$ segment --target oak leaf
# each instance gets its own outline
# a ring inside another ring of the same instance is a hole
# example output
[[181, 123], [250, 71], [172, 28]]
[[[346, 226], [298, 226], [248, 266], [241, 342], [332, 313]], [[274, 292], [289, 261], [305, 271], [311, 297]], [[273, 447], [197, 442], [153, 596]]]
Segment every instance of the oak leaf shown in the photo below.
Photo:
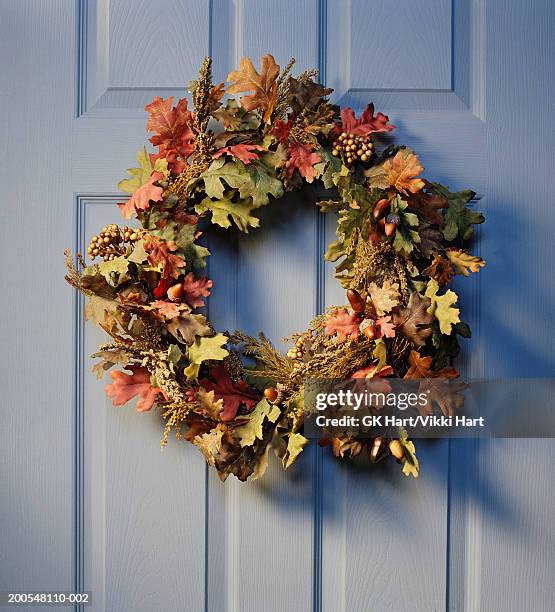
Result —
[[129, 366], [125, 369], [131, 370], [131, 375], [121, 371], [114, 371], [108, 373], [113, 383], [106, 385], [105, 390], [108, 396], [113, 398], [112, 403], [116, 406], [122, 406], [134, 397], [139, 396], [140, 398], [136, 405], [137, 411], [142, 412], [150, 410], [161, 390], [157, 387], [153, 387], [150, 382], [150, 374], [147, 369], [139, 366]]
[[260, 222], [258, 218], [251, 215], [252, 209], [254, 205], [251, 198], [232, 201], [236, 192], [232, 191], [219, 199], [213, 199], [206, 197], [200, 202], [195, 205], [195, 211], [200, 214], [207, 211], [212, 212], [212, 222], [226, 229], [231, 226], [230, 217], [241, 231], [248, 233], [250, 227], [255, 228], [259, 226]]
[[398, 304], [399, 292], [399, 285], [396, 283], [392, 283], [387, 279], [380, 288], [375, 282], [370, 283], [368, 290], [370, 297], [375, 309], [376, 313], [380, 317], [388, 313]]
[[427, 310], [430, 306], [430, 299], [426, 297], [421, 298], [417, 292], [413, 292], [410, 296], [409, 301], [406, 308], [397, 308], [392, 311], [392, 319], [397, 331], [418, 346], [424, 346], [426, 339], [431, 335], [431, 324], [434, 318]]
[[480, 258], [469, 254], [467, 250], [457, 249], [447, 249], [446, 254], [453, 265], [457, 274], [461, 274], [465, 276], [469, 276], [470, 272], [477, 272], [486, 265], [486, 262]]
[[412, 350], [409, 356], [409, 368], [404, 377], [407, 379], [430, 378], [443, 378], [450, 379], [457, 378], [459, 375], [455, 369], [451, 367], [447, 367], [440, 370], [432, 370], [432, 364], [433, 358], [430, 356], [422, 356], [417, 352]]
[[157, 202], [163, 200], [163, 188], [154, 184], [163, 179], [163, 174], [159, 172], [153, 172], [147, 182], [136, 190], [128, 201], [124, 203], [119, 203], [118, 206], [124, 218], [130, 219], [139, 211], [144, 211], [150, 209], [150, 202]]
[[453, 274], [453, 267], [451, 262], [436, 253], [429, 267], [422, 271], [423, 273], [434, 279], [441, 288], [451, 282]]
[[201, 314], [181, 313], [179, 317], [170, 320], [166, 325], [169, 332], [178, 340], [190, 345], [195, 339], [195, 337], [200, 337], [209, 335], [211, 331], [210, 327], [206, 324], [206, 318]]
[[408, 199], [408, 204], [410, 209], [417, 211], [420, 218], [432, 224], [442, 225], [444, 218], [440, 210], [448, 208], [448, 203], [445, 198], [436, 193], [427, 191], [431, 184], [424, 180], [425, 185], [423, 189], [415, 193], [411, 193]]
[[358, 338], [360, 331], [359, 327], [360, 323], [359, 317], [354, 313], [350, 312], [346, 309], [335, 309], [326, 320], [325, 331], [330, 335], [336, 334], [339, 341], [344, 341], [349, 336], [353, 339]]
[[162, 300], [156, 300], [151, 303], [151, 307], [157, 311], [159, 315], [165, 318], [170, 320], [180, 316], [182, 308], [180, 308], [178, 304]]
[[214, 466], [216, 457], [220, 451], [222, 446], [222, 437], [227, 428], [220, 423], [213, 429], [208, 432], [196, 436], [192, 438], [191, 442], [197, 446], [204, 456], [209, 465]]
[[382, 337], [391, 338], [395, 337], [395, 326], [391, 322], [391, 315], [381, 317], [376, 320], [377, 334], [378, 338]]
[[321, 158], [317, 153], [313, 152], [312, 146], [307, 144], [296, 142], [292, 142], [288, 148], [289, 158], [285, 165], [285, 177], [291, 178], [296, 168], [302, 177], [311, 184], [318, 175], [318, 170], [313, 166], [321, 162]]
[[459, 314], [460, 310], [453, 305], [457, 302], [458, 297], [455, 292], [448, 290], [442, 295], [436, 295], [439, 289], [439, 285], [434, 279], [430, 279], [426, 288], [425, 296], [429, 298], [431, 302], [427, 312], [433, 315], [438, 320], [441, 333], [447, 335], [451, 334], [453, 325], [460, 322]]
[[308, 444], [309, 440], [300, 434], [291, 432], [288, 436], [287, 446], [283, 457], [282, 458], [282, 463], [285, 469], [289, 468], [294, 462], [302, 451], [304, 447]]
[[394, 187], [399, 191], [406, 194], [419, 192], [425, 185], [424, 179], [416, 178], [424, 169], [420, 164], [417, 155], [404, 149], [397, 152], [393, 158], [387, 159], [382, 166], [387, 174], [387, 179], [390, 186]]
[[195, 411], [212, 420], [220, 420], [220, 414], [223, 409], [223, 399], [216, 399], [214, 395], [214, 391], [207, 391], [204, 387], [200, 386], [195, 395], [198, 402], [198, 408], [195, 408]]
[[238, 93], [253, 92], [240, 98], [240, 102], [243, 108], [249, 111], [257, 108], [263, 111], [263, 122], [268, 124], [276, 103], [278, 88], [276, 81], [279, 75], [280, 69], [271, 54], [267, 54], [262, 57], [260, 73], [257, 72], [251, 60], [245, 57], [240, 62], [239, 69], [228, 74], [227, 81], [233, 83], [227, 88], [227, 93]]
[[213, 154], [213, 158], [216, 159], [226, 154], [236, 158], [246, 165], [248, 165], [253, 161], [259, 159], [259, 152], [266, 152], [265, 148], [261, 146], [253, 144], [238, 144], [221, 148]]
[[371, 102], [366, 107], [358, 120], [354, 112], [351, 108], [344, 108], [341, 112], [342, 126], [342, 130], [351, 134], [361, 136], [366, 136], [371, 133], [388, 132], [396, 128], [393, 124], [388, 124], [389, 118], [380, 112], [374, 117], [374, 106]]
[[171, 277], [176, 278], [180, 275], [180, 271], [186, 264], [185, 259], [172, 253], [177, 250], [177, 245], [172, 241], [164, 241], [155, 236], [148, 234], [145, 238], [143, 244], [144, 250], [148, 255], [147, 259], [150, 265], [157, 269], [161, 272], [163, 278]]
[[184, 371], [189, 381], [198, 377], [200, 366], [204, 361], [212, 360], [216, 360], [220, 361], [229, 355], [228, 349], [223, 348], [227, 342], [228, 338], [223, 333], [219, 333], [211, 337], [197, 337], [192, 345], [188, 346], [187, 354], [190, 364]]
[[263, 440], [263, 425], [265, 418], [274, 424], [280, 414], [280, 409], [263, 398], [257, 404], [245, 419], [245, 423], [234, 430], [235, 435], [239, 438], [241, 447], [252, 446], [256, 439]]
[[178, 173], [184, 169], [186, 160], [194, 150], [194, 136], [191, 126], [193, 115], [187, 108], [188, 104], [187, 99], [180, 99], [175, 107], [173, 107], [173, 95], [166, 99], [156, 96], [144, 109], [150, 114], [147, 123], [147, 130], [156, 133], [149, 140], [154, 145], [159, 147], [159, 157], [165, 157], [171, 170]]
[[223, 400], [223, 410], [220, 414], [221, 420], [225, 422], [233, 421], [241, 405], [244, 404], [247, 408], [251, 408], [259, 402], [259, 395], [245, 381], [241, 380], [236, 383], [233, 382], [227, 370], [221, 366], [213, 366], [210, 371], [210, 376], [216, 381], [214, 382], [208, 379], [203, 379], [199, 381], [200, 385], [208, 391], [213, 391], [215, 398]]
[[204, 307], [204, 300], [201, 298], [210, 296], [210, 291], [214, 282], [206, 277], [195, 279], [194, 275], [191, 271], [185, 277], [182, 285], [184, 293], [183, 292], [182, 300], [194, 308]]

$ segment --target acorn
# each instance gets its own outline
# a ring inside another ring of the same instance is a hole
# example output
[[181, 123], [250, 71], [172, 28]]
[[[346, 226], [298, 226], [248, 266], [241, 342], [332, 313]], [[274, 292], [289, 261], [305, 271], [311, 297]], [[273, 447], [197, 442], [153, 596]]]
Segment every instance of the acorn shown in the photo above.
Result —
[[177, 283], [169, 288], [167, 291], [167, 295], [170, 300], [175, 301], [179, 300], [183, 292], [183, 288], [182, 283]]
[[394, 234], [399, 223], [400, 219], [399, 215], [395, 213], [389, 213], [385, 219], [384, 229], [386, 236], [390, 237]]
[[404, 449], [399, 440], [391, 440], [389, 444], [389, 449], [391, 453], [396, 459], [401, 460], [404, 456]]
[[265, 388], [263, 393], [265, 398], [270, 402], [275, 402], [278, 396], [278, 393], [276, 389], [272, 387], [267, 387], [269, 388]]
[[389, 209], [390, 203], [388, 199], [380, 199], [376, 204], [374, 208], [373, 215], [376, 220], [380, 219], [386, 212]]
[[370, 340], [374, 339], [376, 335], [376, 331], [375, 322], [373, 319], [364, 319], [361, 323], [359, 327], [360, 331]]
[[365, 308], [365, 303], [358, 291], [352, 289], [348, 289], [346, 293], [347, 298], [354, 312], [358, 314], [364, 312]]
[[370, 458], [372, 462], [376, 461], [382, 445], [383, 439], [382, 437], [376, 437], [373, 442], [373, 444], [370, 453]]

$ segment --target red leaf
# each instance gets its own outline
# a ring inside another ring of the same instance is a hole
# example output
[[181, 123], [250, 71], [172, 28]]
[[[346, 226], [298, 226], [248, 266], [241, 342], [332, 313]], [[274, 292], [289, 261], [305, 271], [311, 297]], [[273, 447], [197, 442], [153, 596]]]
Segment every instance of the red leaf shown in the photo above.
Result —
[[113, 405], [118, 406], [122, 406], [137, 395], [141, 398], [136, 404], [137, 411], [141, 412], [150, 410], [156, 399], [156, 396], [162, 391], [157, 387], [152, 387], [150, 383], [150, 375], [147, 369], [139, 366], [126, 366], [133, 373], [129, 374], [121, 371], [113, 371], [109, 372], [109, 376], [114, 382], [105, 386], [105, 390], [108, 396], [112, 398]]
[[157, 202], [163, 200], [163, 189], [153, 184], [163, 178], [163, 174], [159, 172], [153, 172], [148, 182], [137, 189], [126, 203], [120, 203], [118, 206], [123, 216], [130, 220], [136, 212], [140, 210], [148, 210], [150, 206], [150, 201]]
[[208, 297], [210, 294], [210, 289], [213, 285], [213, 281], [205, 277], [195, 280], [193, 273], [191, 272], [185, 276], [183, 283], [183, 289], [184, 291], [182, 299], [193, 308], [202, 307], [204, 306], [204, 300], [200, 299], [203, 297]]
[[166, 294], [168, 288], [172, 285], [172, 281], [168, 278], [160, 278], [157, 286], [153, 291], [154, 296], [158, 299], [163, 298]]
[[314, 153], [310, 145], [296, 142], [290, 144], [288, 148], [289, 158], [285, 165], [285, 174], [290, 179], [296, 168], [301, 175], [308, 183], [312, 183], [317, 174], [313, 165], [322, 161], [318, 153]]
[[177, 250], [177, 246], [174, 241], [165, 242], [156, 237], [148, 234], [144, 241], [144, 248], [148, 255], [148, 262], [156, 268], [162, 262], [162, 278], [172, 277], [177, 278], [180, 273], [180, 268], [183, 268], [186, 264], [185, 260], [181, 257], [173, 254], [170, 252]]
[[[190, 127], [193, 116], [187, 107], [187, 99], [180, 99], [176, 107], [172, 107], [174, 97], [172, 96], [165, 100], [157, 95], [144, 109], [150, 114], [147, 124], [147, 130], [156, 133], [149, 140], [154, 145], [159, 147], [159, 153], [156, 157], [165, 157], [168, 161], [168, 167], [175, 172], [183, 170], [185, 160], [190, 156], [194, 149], [194, 134]], [[178, 161], [180, 157], [182, 161]]]
[[215, 379], [215, 383], [207, 379], [200, 380], [199, 383], [208, 391], [214, 391], [214, 395], [215, 399], [223, 399], [224, 408], [220, 414], [222, 421], [228, 422], [234, 419], [241, 404], [243, 404], [250, 408], [254, 407], [259, 400], [257, 393], [244, 381], [242, 380], [234, 384], [226, 369], [221, 366], [216, 366], [211, 368], [210, 373], [211, 377]]
[[258, 159], [258, 154], [253, 151], [266, 151], [265, 147], [253, 144], [238, 144], [219, 149], [213, 156], [214, 160], [225, 154], [230, 155], [238, 159], [246, 165], [248, 165], [253, 161]]
[[382, 337], [391, 338], [395, 337], [395, 326], [391, 322], [391, 316], [387, 315], [380, 318], [376, 320], [376, 324], [378, 329], [378, 333], [376, 337], [378, 338]]
[[335, 309], [326, 322], [325, 331], [330, 335], [337, 334], [339, 341], [344, 341], [349, 335], [352, 339], [356, 339], [359, 336], [360, 332], [359, 328], [360, 320], [356, 314], [350, 313], [345, 309]]
[[295, 119], [291, 118], [286, 122], [279, 118], [275, 123], [272, 133], [277, 138], [279, 142], [283, 144], [287, 140]]
[[342, 130], [351, 134], [361, 136], [365, 136], [371, 133], [384, 132], [389, 132], [395, 128], [393, 124], [388, 124], [389, 118], [380, 112], [374, 117], [374, 105], [372, 103], [367, 105], [360, 118], [357, 119], [354, 112], [351, 108], [344, 108], [341, 112], [342, 126]]

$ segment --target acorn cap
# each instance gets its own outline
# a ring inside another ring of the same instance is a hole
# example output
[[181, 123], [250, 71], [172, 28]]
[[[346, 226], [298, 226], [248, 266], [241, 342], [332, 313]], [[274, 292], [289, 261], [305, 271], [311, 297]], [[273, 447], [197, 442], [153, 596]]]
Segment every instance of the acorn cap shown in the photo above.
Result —
[[400, 220], [400, 216], [396, 213], [390, 213], [386, 216], [385, 221], [387, 223], [393, 223], [397, 225], [399, 224]]

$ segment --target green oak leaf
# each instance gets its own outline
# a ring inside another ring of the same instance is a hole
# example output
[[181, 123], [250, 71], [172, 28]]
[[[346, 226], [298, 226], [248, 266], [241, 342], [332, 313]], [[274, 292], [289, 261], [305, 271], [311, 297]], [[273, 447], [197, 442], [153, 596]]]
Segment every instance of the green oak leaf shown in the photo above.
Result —
[[147, 254], [144, 248], [144, 241], [145, 240], [141, 239], [133, 244], [133, 249], [131, 253], [127, 259], [130, 262], [140, 265], [144, 263], [147, 259]]
[[243, 198], [250, 196], [253, 190], [251, 178], [243, 164], [232, 160], [227, 161], [223, 155], [221, 158], [214, 160], [206, 172], [201, 175], [198, 180], [203, 180], [205, 188], [204, 191], [209, 198], [219, 199], [223, 198], [226, 185], [233, 189], [239, 190], [240, 196]]
[[448, 201], [448, 207], [445, 211], [444, 215], [445, 221], [442, 233], [447, 241], [454, 241], [458, 235], [465, 241], [469, 239], [473, 233], [473, 225], [483, 223], [485, 219], [482, 213], [470, 209], [467, 205], [475, 196], [475, 192], [469, 190], [465, 190], [458, 192], [450, 192], [448, 188], [438, 183], [432, 183], [433, 187], [433, 191], [444, 198]]
[[195, 239], [195, 235], [197, 231], [197, 227], [192, 225], [177, 226], [175, 237], [173, 239], [178, 248], [177, 254], [181, 254], [186, 261], [186, 270], [196, 270], [206, 268], [206, 263], [205, 259], [210, 255], [210, 251], [205, 247], [196, 243]]
[[197, 337], [194, 343], [187, 349], [187, 357], [190, 363], [184, 372], [188, 380], [192, 380], [198, 377], [200, 366], [204, 361], [211, 360], [216, 360], [220, 361], [230, 354], [223, 346], [227, 343], [228, 339], [224, 334], [220, 333], [212, 337]]
[[[251, 181], [252, 189], [250, 194], [253, 200], [253, 207], [256, 208], [269, 204], [269, 194], [276, 198], [282, 197], [283, 193], [283, 185], [281, 181], [270, 175], [265, 165], [259, 162], [255, 162], [247, 166], [247, 171]], [[242, 193], [240, 197], [244, 197]]]
[[407, 254], [412, 253], [415, 243], [420, 243], [420, 237], [417, 232], [411, 228], [418, 227], [419, 223], [417, 215], [406, 211], [408, 204], [398, 194], [396, 198], [392, 203], [391, 212], [399, 214], [399, 223], [396, 230], [393, 245], [396, 251], [403, 251]]
[[162, 158], [157, 160], [153, 168], [145, 146], [142, 150], [138, 150], [137, 159], [139, 163], [139, 167], [133, 168], [129, 168], [127, 171], [133, 178], [121, 180], [118, 184], [118, 188], [122, 191], [126, 193], [132, 194], [141, 186], [148, 182], [153, 171], [161, 172], [166, 179], [169, 173], [167, 164], [167, 160]]
[[232, 201], [236, 192], [229, 192], [226, 196], [215, 200], [208, 197], [204, 198], [199, 204], [195, 205], [195, 210], [199, 215], [209, 210], [212, 214], [212, 222], [226, 229], [232, 225], [229, 216], [241, 231], [248, 233], [249, 227], [259, 227], [259, 219], [251, 215], [253, 204], [250, 199], [242, 199], [237, 202]]
[[234, 430], [234, 434], [239, 438], [241, 447], [252, 446], [256, 439], [263, 440], [263, 423], [266, 418], [271, 422], [275, 423], [281, 413], [278, 407], [269, 403], [264, 397], [255, 407], [247, 417], [247, 422]]
[[287, 447], [284, 455], [282, 459], [282, 463], [285, 469], [289, 468], [294, 462], [303, 449], [309, 441], [309, 440], [299, 433], [289, 433], [288, 438]]

